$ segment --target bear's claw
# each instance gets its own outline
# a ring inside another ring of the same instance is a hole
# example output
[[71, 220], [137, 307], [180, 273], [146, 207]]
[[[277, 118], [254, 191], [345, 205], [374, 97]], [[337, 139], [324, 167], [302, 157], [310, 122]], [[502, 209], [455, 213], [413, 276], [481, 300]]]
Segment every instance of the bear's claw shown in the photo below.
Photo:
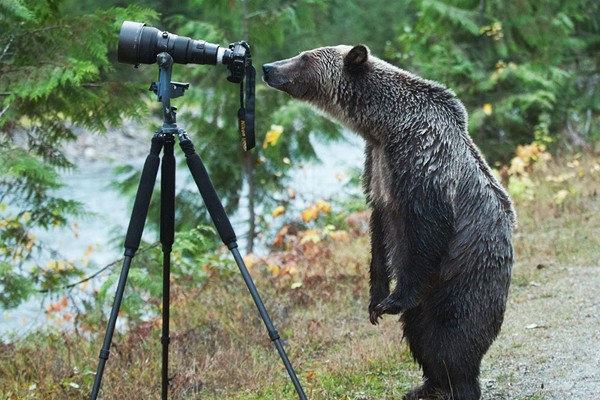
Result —
[[[378, 320], [382, 317], [382, 313], [377, 310], [377, 308], [374, 309], [374, 310], [370, 312], [369, 318], [371, 323], [374, 325], [378, 325]], [[379, 306], [380, 305], [376, 306], [379, 307]]]
[[370, 321], [373, 325], [377, 325], [380, 318], [382, 318], [383, 314], [397, 314], [401, 312], [403, 308], [398, 301], [392, 298], [388, 297], [376, 306], [374, 308], [370, 313]]

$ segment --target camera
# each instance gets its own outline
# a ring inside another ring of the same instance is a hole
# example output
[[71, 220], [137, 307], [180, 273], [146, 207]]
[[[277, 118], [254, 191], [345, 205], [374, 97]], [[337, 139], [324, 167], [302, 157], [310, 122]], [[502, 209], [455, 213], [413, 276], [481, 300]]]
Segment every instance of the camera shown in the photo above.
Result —
[[143, 23], [125, 21], [122, 25], [119, 36], [117, 55], [119, 62], [136, 65], [156, 63], [157, 55], [165, 51], [173, 57], [173, 62], [181, 64], [223, 64], [228, 66], [228, 81], [235, 83], [239, 83], [243, 80], [249, 56], [249, 46], [245, 41], [230, 44], [228, 48], [224, 48], [219, 45], [174, 34], [151, 27]]

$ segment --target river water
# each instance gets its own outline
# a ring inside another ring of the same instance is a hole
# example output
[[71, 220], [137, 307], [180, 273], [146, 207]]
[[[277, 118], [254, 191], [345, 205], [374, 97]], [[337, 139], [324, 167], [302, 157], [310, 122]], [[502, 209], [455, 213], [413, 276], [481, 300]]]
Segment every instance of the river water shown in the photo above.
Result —
[[[112, 185], [114, 179], [113, 164], [107, 161], [94, 161], [94, 154], [81, 159], [76, 170], [64, 174], [63, 178], [65, 185], [56, 195], [81, 202], [89, 214], [84, 218], [77, 220], [73, 225], [50, 231], [35, 232], [38, 240], [51, 244], [64, 259], [72, 260], [80, 265], [89, 263], [90, 272], [94, 272], [106, 265], [122, 257], [123, 250], [122, 243], [130, 217], [132, 200], [119, 193]], [[329, 199], [341, 195], [348, 171], [361, 166], [363, 161], [363, 144], [361, 139], [351, 134], [346, 134], [343, 141], [331, 143], [321, 143], [313, 140], [317, 155], [321, 162], [302, 165], [293, 173], [291, 187], [300, 194], [298, 202], [310, 203], [320, 199]], [[0, 340], [6, 340], [10, 336], [22, 336], [33, 330], [56, 324], [46, 316], [44, 297], [37, 296], [13, 310], [2, 310], [3, 315], [0, 319]], [[236, 232], [243, 232], [247, 229], [237, 221], [244, 221], [243, 215], [232, 215], [231, 219]], [[141, 171], [145, 154], [128, 161], [133, 165], [138, 165]], [[154, 241], [153, 233], [146, 229], [144, 233], [144, 240]], [[101, 280], [92, 281], [88, 291], [100, 286]], [[190, 172], [178, 170], [177, 182], [183, 182], [178, 175]], [[241, 250], [245, 248], [241, 237], [239, 242]]]

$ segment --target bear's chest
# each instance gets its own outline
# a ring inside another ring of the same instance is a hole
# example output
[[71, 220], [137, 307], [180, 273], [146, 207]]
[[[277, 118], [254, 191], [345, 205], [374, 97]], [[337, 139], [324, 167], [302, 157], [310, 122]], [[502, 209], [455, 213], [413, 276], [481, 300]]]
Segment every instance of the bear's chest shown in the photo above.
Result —
[[375, 147], [372, 151], [370, 159], [371, 165], [367, 167], [371, 170], [369, 193], [372, 200], [374, 203], [384, 206], [392, 206], [394, 203], [392, 170], [387, 156], [382, 148]]

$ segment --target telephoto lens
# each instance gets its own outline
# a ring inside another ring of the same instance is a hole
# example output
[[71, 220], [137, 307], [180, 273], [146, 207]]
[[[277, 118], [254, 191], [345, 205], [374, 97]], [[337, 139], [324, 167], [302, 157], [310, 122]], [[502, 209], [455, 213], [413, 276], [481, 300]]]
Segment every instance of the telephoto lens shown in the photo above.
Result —
[[223, 56], [231, 50], [225, 49], [216, 44], [209, 43], [203, 40], [195, 40], [188, 37], [180, 36], [148, 26], [143, 23], [125, 21], [122, 25], [120, 32], [117, 53], [119, 62], [130, 64], [152, 64], [156, 62], [156, 58], [159, 53], [166, 52], [170, 54], [175, 63], [186, 64], [216, 64], [223, 63]]

